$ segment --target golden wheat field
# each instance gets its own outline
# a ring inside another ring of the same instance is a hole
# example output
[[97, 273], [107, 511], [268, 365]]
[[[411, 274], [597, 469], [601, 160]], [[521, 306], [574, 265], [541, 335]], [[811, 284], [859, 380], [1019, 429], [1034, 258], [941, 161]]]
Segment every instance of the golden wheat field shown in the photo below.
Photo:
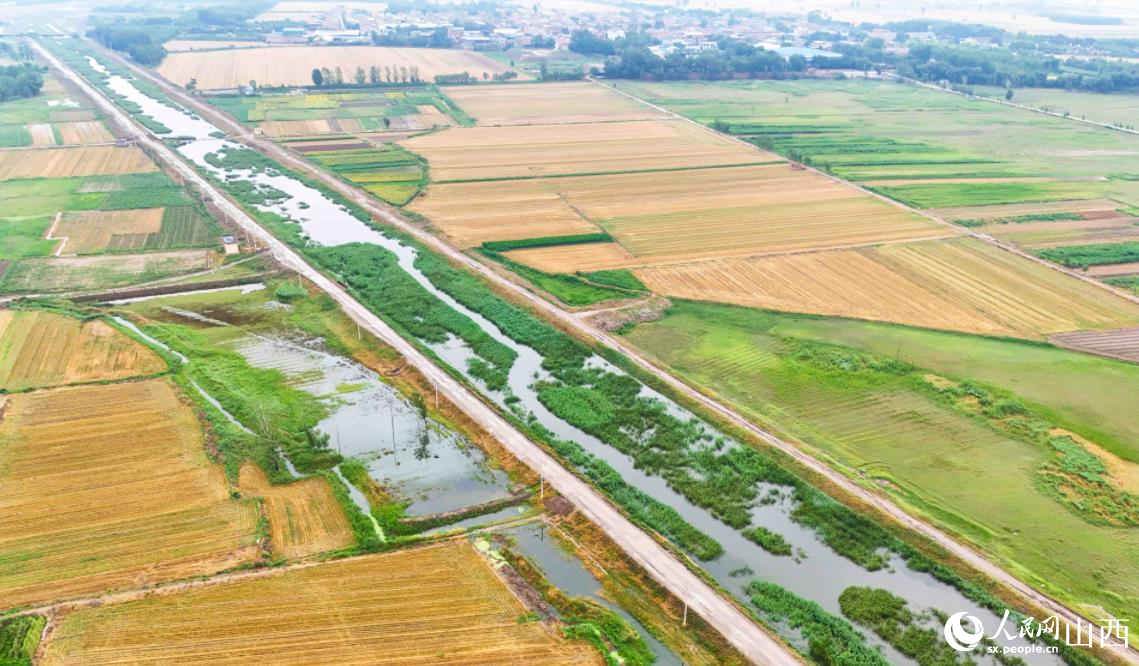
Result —
[[[959, 232], [810, 172], [794, 170], [786, 163], [770, 165], [653, 173], [433, 185], [412, 207], [458, 243], [466, 247], [490, 240], [608, 231], [636, 260], [609, 267], [668, 263], [710, 257], [740, 256], [805, 249], [943, 236]], [[536, 260], [548, 257], [563, 264], [571, 250], [548, 248], [525, 255]], [[600, 258], [582, 254], [594, 266]]]
[[446, 131], [414, 137], [401, 142], [408, 149], [427, 158], [435, 181], [486, 179], [614, 172], [634, 170], [701, 167], [713, 165], [744, 164], [777, 160], [781, 158], [754, 150], [688, 122], [673, 120], [652, 120], [621, 123], [590, 123], [563, 125], [453, 128]]
[[257, 516], [253, 503], [231, 500], [222, 470], [206, 458], [199, 422], [169, 381], [156, 379], [144, 381], [62, 388], [8, 396], [0, 431], [0, 568], [0, 609], [61, 599], [210, 573], [255, 560], [259, 551], [254, 544]]
[[109, 143], [114, 141], [114, 137], [100, 121], [76, 121], [59, 123], [56, 125], [64, 144], [74, 145]]
[[82, 321], [72, 317], [41, 311], [0, 310], [0, 388], [12, 391], [73, 383], [112, 380], [157, 373], [166, 369], [166, 364], [157, 354], [100, 320]]
[[48, 123], [34, 123], [26, 126], [28, 133], [30, 137], [32, 146], [41, 147], [48, 147], [56, 145], [55, 135], [53, 131], [52, 126]]
[[246, 464], [240, 469], [239, 488], [244, 495], [264, 498], [264, 512], [269, 520], [272, 550], [281, 556], [292, 559], [351, 546], [354, 542], [352, 531], [326, 480], [314, 477], [283, 485], [271, 485], [262, 469], [252, 464]]
[[157, 171], [157, 166], [137, 147], [90, 146], [86, 147], [67, 147], [12, 151], [0, 151], [0, 180], [23, 178], [94, 176]]
[[635, 257], [617, 243], [587, 243], [534, 248], [510, 251], [505, 254], [509, 259], [549, 273], [573, 273], [579, 271], [594, 271], [633, 267], [641, 265], [643, 261]]
[[[198, 89], [227, 89], [245, 85], [255, 79], [260, 86], [292, 86], [312, 84], [311, 74], [312, 68], [327, 68], [334, 71], [339, 66], [345, 80], [351, 80], [359, 66], [366, 71], [372, 66], [417, 67], [421, 78], [431, 82], [436, 75], [467, 72], [480, 79], [484, 71], [490, 75], [506, 72], [510, 67], [483, 54], [465, 50], [366, 46], [276, 46], [264, 48], [185, 52], [171, 53], [158, 68], [158, 73], [173, 83], [182, 84], [196, 78]], [[520, 72], [518, 78], [528, 78]]]
[[222, 584], [185, 593], [72, 612], [61, 617], [41, 661], [46, 666], [100, 662], [246, 664], [250, 663], [297, 664], [597, 664], [601, 658], [584, 643], [570, 643], [539, 622], [518, 622], [525, 609], [468, 542], [451, 542], [417, 549], [337, 561], [252, 580]]
[[63, 213], [51, 236], [62, 240], [58, 250], [58, 255], [69, 255], [99, 252], [111, 246], [114, 236], [125, 234], [145, 234], [156, 233], [160, 231], [164, 208], [151, 208], [147, 209], [131, 209], [115, 211], [88, 211]]
[[635, 270], [638, 277], [652, 290], [668, 296], [724, 302], [778, 310], [867, 319], [966, 332], [1040, 339], [1055, 333], [1085, 329], [1120, 328], [1139, 324], [1139, 306], [1071, 277], [971, 238], [948, 241], [924, 242], [859, 249], [807, 253], [759, 258], [718, 260]]
[[457, 86], [445, 88], [444, 92], [481, 126], [578, 123], [655, 119], [666, 118], [667, 114], [615, 92], [601, 85], [585, 82], [566, 82], [528, 85]]

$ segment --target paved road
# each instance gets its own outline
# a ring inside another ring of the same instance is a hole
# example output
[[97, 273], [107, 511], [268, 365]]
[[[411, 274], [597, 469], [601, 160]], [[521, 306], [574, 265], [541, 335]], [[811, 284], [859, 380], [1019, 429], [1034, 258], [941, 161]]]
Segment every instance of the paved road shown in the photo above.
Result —
[[[156, 139], [72, 70], [37, 44], [40, 54], [81, 88], [166, 163], [207, 194], [237, 224], [267, 247], [280, 262], [307, 278], [331, 296], [352, 319], [398, 351], [458, 407], [506, 446], [514, 456], [543, 476], [551, 486], [568, 499], [657, 581], [719, 631], [738, 650], [756, 664], [800, 663], [801, 659], [778, 639], [769, 634], [734, 604], [719, 594], [653, 538], [629, 521], [591, 486], [569, 471], [469, 390], [436, 365], [426, 356], [340, 287], [311, 266], [288, 246], [266, 231], [164, 144]], [[212, 122], [217, 117], [195, 101], [178, 94], [178, 99]], [[289, 163], [315, 175], [320, 174], [294, 158]], [[349, 190], [352, 199], [364, 198]], [[385, 211], [384, 219], [395, 217]], [[250, 141], [254, 137], [242, 132]]]

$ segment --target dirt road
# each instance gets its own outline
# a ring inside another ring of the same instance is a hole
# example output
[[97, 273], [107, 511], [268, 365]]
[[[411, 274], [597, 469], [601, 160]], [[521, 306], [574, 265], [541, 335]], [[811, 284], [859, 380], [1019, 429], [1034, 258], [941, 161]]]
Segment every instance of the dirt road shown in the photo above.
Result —
[[[570, 501], [664, 587], [715, 628], [741, 653], [757, 664], [801, 663], [798, 656], [695, 574], [663, 546], [632, 523], [591, 486], [572, 473], [441, 368], [331, 280], [309, 265], [302, 257], [254, 221], [170, 149], [59, 60], [37, 44], [37, 51], [99, 104], [109, 114], [124, 124], [145, 146], [203, 192], [239, 226], [270, 249], [274, 256], [283, 264], [307, 278], [333, 298], [352, 319], [399, 352], [459, 408], [508, 448], [511, 453], [545, 478], [546, 482]], [[389, 212], [377, 210], [365, 197], [286, 153], [282, 161], [329, 184], [356, 201], [364, 200], [367, 209], [401, 227], [408, 226]], [[232, 130], [234, 122], [219, 123], [213, 110], [160, 81], [167, 93], [222, 129]], [[260, 143], [246, 131], [234, 132], [249, 144], [260, 147]], [[274, 157], [285, 151], [274, 150], [269, 153]], [[433, 238], [415, 229], [417, 236]]]

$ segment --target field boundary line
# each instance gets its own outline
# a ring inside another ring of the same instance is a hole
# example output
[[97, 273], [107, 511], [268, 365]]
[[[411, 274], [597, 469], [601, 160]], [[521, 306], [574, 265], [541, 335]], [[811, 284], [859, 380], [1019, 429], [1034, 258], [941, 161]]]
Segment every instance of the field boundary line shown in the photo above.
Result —
[[[282, 265], [293, 269], [337, 301], [348, 316], [399, 352], [460, 409], [500, 442], [522, 463], [541, 475], [578, 510], [612, 538], [650, 576], [707, 621], [738, 650], [755, 663], [801, 663], [799, 655], [746, 612], [742, 606], [720, 594], [652, 536], [635, 525], [595, 489], [530, 440], [500, 414], [354, 298], [346, 290], [307, 263], [292, 248], [265, 229], [163, 143], [88, 82], [35, 41], [36, 50], [132, 132], [159, 157], [204, 192], [243, 229], [264, 243]], [[164, 93], [223, 130], [229, 129], [232, 138], [302, 172], [361, 206], [364, 210], [417, 238], [434, 250], [500, 285], [504, 281], [486, 266], [396, 215], [391, 208], [272, 142], [262, 139], [227, 115], [191, 97], [160, 77], [96, 45], [96, 52], [159, 86]], [[514, 284], [511, 289], [554, 310], [554, 305]], [[563, 312], [559, 318], [577, 325], [575, 317]]]
[[[825, 172], [807, 164], [801, 164], [805, 169], [870, 196], [958, 231], [959, 234], [977, 239], [1056, 271], [1083, 281], [1107, 292], [1139, 305], [1139, 296], [1124, 291], [1113, 286], [1041, 258], [996, 238], [955, 224], [937, 215], [914, 207], [864, 187], [856, 183]], [[703, 124], [617, 88], [604, 83], [591, 76], [587, 79], [605, 88], [681, 119], [714, 134], [733, 140], [752, 149], [766, 153], [770, 152], [732, 135], [720, 132]], [[1080, 350], [1084, 353], [1096, 355], [1087, 350]]]
[[58, 237], [53, 235], [61, 220], [63, 212], [57, 212], [55, 216], [52, 224], [45, 234], [45, 239], [50, 240], [57, 240], [61, 241], [56, 248], [52, 255], [53, 257], [60, 257], [64, 247], [69, 239], [67, 236], [62, 236]]
[[[223, 112], [193, 98], [164, 79], [95, 44], [97, 50], [160, 87], [165, 92], [223, 129], [230, 128], [241, 142], [302, 170], [339, 193], [448, 258], [505, 289], [548, 317], [589, 338], [620, 352], [679, 392], [760, 439], [792, 456], [812, 470], [831, 480], [846, 493], [873, 506], [899, 524], [936, 542], [983, 574], [1015, 592], [1025, 600], [1051, 610], [1071, 625], [1076, 618], [1089, 623], [1087, 618], [1018, 579], [984, 556], [935, 527], [912, 516], [883, 495], [864, 488], [793, 445], [758, 427], [726, 406], [700, 392], [628, 348], [613, 336], [585, 322], [522, 286], [503, 277], [489, 267], [446, 243], [443, 239], [404, 219], [391, 207], [350, 186], [272, 142], [259, 137]], [[692, 596], [679, 594], [673, 589], [676, 584], [660, 567], [649, 565], [628, 549], [641, 544], [610, 534], [649, 574], [683, 601]], [[373, 320], [386, 330], [386, 325], [352, 299], [343, 302], [348, 314], [367, 327]], [[465, 410], [466, 400], [473, 399], [471, 414], [480, 413], [487, 405], [463, 388], [455, 405]], [[121, 117], [126, 117], [131, 127], [149, 141], [150, 135], [109, 101], [99, 98]], [[1139, 650], [1113, 648], [1113, 653], [1130, 662], [1139, 664]], [[396, 334], [393, 344], [398, 350], [409, 348], [409, 360], [423, 355]], [[747, 636], [727, 631], [715, 621], [708, 621], [733, 644]], [[276, 243], [291, 255], [291, 250], [251, 221], [254, 233], [267, 236], [271, 247]], [[558, 462], [535, 460], [531, 467], [564, 470]], [[318, 283], [328, 285], [331, 294], [342, 290], [317, 271]], [[579, 506], [588, 518], [610, 533], [596, 514]], [[688, 604], [706, 619], [707, 598], [701, 598], [701, 605]], [[425, 373], [429, 378], [442, 371], [426, 360]], [[247, 217], [227, 199], [223, 199], [243, 220]], [[442, 373], [440, 380], [446, 384], [456, 383], [448, 374]], [[910, 210], [907, 206], [888, 198], [874, 195], [892, 204]], [[709, 131], [713, 130], [669, 111], [663, 110]], [[200, 180], [196, 172], [177, 160], [178, 165]], [[630, 525], [630, 529], [651, 541], [651, 536]], [[693, 575], [684, 565], [680, 565], [684, 578]], [[860, 189], [846, 181], [822, 174], [840, 183]], [[780, 663], [768, 654], [763, 663]], [[790, 654], [778, 643], [774, 643], [786, 658]], [[605, 500], [598, 497], [610, 511], [615, 511]], [[549, 457], [542, 449], [536, 449], [539, 456]], [[644, 104], [654, 105], [622, 92]], [[495, 411], [491, 418], [502, 420]], [[571, 475], [572, 480], [581, 483], [580, 479]], [[304, 270], [313, 270], [301, 262]], [[489, 427], [493, 435], [500, 431]], [[618, 513], [619, 521], [628, 522]], [[740, 649], [750, 656], [753, 651]], [[749, 626], [759, 627], [749, 619]], [[775, 640], [763, 632], [768, 641]], [[732, 604], [734, 613], [741, 612]]]

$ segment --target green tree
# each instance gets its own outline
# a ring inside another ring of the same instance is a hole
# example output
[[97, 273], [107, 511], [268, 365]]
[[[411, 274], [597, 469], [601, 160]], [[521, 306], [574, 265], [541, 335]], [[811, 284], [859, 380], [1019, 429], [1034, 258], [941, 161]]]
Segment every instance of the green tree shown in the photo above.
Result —
[[315, 86], [322, 86], [324, 78], [321, 69], [317, 68], [313, 68], [311, 73], [311, 77], [312, 81]]

